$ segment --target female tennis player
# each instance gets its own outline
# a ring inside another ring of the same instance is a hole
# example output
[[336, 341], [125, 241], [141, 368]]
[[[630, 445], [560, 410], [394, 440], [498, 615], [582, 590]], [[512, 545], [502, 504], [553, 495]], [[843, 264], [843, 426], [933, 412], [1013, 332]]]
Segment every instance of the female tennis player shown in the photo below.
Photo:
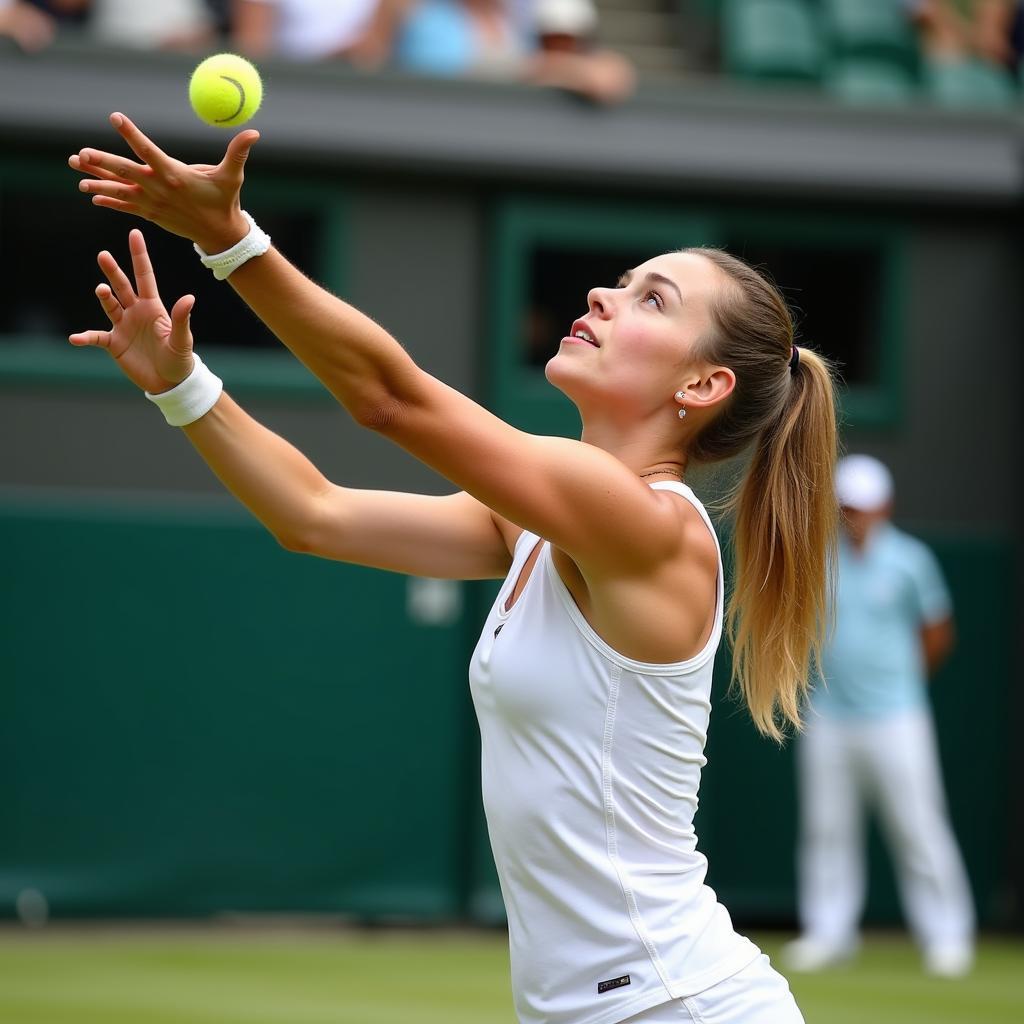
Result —
[[188, 438], [225, 484], [288, 549], [422, 576], [505, 579], [473, 653], [469, 678], [482, 736], [483, 789], [490, 836], [508, 914], [515, 1007], [521, 1024], [669, 1024], [790, 1024], [803, 1020], [785, 981], [751, 942], [740, 936], [705, 881], [706, 860], [697, 852], [693, 821], [709, 716], [712, 666], [723, 628], [724, 582], [719, 544], [705, 510], [684, 481], [688, 466], [753, 451], [735, 500], [736, 579], [727, 616], [734, 643], [734, 673], [758, 729], [775, 739], [799, 724], [809, 662], [817, 655], [827, 599], [827, 563], [836, 519], [832, 483], [836, 442], [832, 381], [822, 359], [793, 345], [793, 323], [779, 293], [744, 263], [718, 250], [693, 249], [659, 255], [627, 271], [616, 287], [595, 287], [546, 368], [546, 377], [577, 405], [584, 424], [581, 441], [524, 434], [427, 373], [376, 323], [301, 275], [240, 208], [243, 165], [257, 133], [240, 132], [218, 165], [185, 165], [164, 153], [122, 114], [111, 120], [141, 162], [88, 148], [70, 159], [95, 204], [140, 216], [195, 242], [203, 259], [324, 383], [360, 425], [384, 435], [445, 476], [459, 490], [443, 497], [349, 489], [330, 482], [296, 449], [245, 414], [193, 352], [187, 295], [165, 311], [140, 231], [129, 234], [134, 284], [107, 251], [98, 256], [107, 281], [96, 291], [111, 328], [74, 334], [71, 343], [103, 347]]

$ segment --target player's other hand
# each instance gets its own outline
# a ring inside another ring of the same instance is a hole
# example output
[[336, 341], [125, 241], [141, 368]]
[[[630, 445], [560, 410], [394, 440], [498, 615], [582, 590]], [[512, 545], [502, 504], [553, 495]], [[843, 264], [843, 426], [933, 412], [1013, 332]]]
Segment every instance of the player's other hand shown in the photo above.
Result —
[[81, 191], [91, 195], [95, 205], [139, 216], [175, 234], [191, 239], [208, 253], [221, 252], [238, 242], [248, 231], [248, 224], [241, 215], [240, 192], [244, 177], [244, 166], [252, 145], [259, 139], [259, 133], [251, 129], [242, 131], [231, 139], [219, 164], [185, 164], [164, 153], [125, 114], [115, 113], [110, 116], [111, 123], [141, 162], [92, 148], [84, 148], [69, 158], [69, 166], [86, 176], [78, 184]]
[[90, 330], [70, 335], [68, 340], [75, 346], [91, 346], [105, 349], [128, 378], [139, 387], [151, 393], [167, 391], [191, 374], [193, 342], [188, 320], [195, 300], [190, 294], [179, 298], [169, 315], [160, 298], [154, 273], [141, 231], [134, 229], [128, 235], [135, 282], [135, 286], [107, 250], [98, 254], [98, 262], [109, 283], [97, 285], [96, 295], [111, 324], [110, 330]]

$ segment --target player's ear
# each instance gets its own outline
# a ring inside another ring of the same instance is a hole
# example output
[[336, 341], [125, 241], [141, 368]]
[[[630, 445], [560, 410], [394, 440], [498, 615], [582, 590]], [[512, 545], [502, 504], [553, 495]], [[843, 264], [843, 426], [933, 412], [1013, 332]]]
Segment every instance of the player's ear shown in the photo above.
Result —
[[734, 391], [736, 383], [735, 373], [729, 367], [719, 367], [710, 368], [686, 388], [686, 398], [687, 406], [693, 408], [708, 407], [724, 400]]

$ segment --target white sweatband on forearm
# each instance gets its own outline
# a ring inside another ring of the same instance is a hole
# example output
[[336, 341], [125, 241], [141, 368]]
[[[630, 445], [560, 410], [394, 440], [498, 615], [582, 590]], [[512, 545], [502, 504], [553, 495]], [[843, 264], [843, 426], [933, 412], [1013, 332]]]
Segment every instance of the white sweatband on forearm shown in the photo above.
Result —
[[212, 270], [216, 280], [224, 280], [235, 270], [253, 257], [266, 253], [271, 244], [271, 239], [245, 210], [241, 213], [250, 225], [250, 230], [242, 239], [229, 249], [217, 254], [207, 254], [199, 245], [194, 243], [194, 248], [199, 255], [204, 266]]
[[161, 409], [168, 424], [181, 427], [191, 424], [209, 412], [219, 398], [223, 390], [223, 381], [206, 367], [197, 354], [193, 353], [193, 368], [190, 375], [170, 390], [157, 394], [145, 392], [145, 397]]

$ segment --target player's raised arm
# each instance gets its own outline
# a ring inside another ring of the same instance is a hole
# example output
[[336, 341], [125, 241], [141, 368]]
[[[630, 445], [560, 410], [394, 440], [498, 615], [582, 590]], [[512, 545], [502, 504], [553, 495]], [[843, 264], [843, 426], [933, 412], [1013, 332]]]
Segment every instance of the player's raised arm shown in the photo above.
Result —
[[161, 301], [142, 233], [136, 230], [129, 237], [135, 285], [109, 252], [101, 252], [97, 260], [108, 282], [97, 286], [96, 295], [110, 322], [110, 329], [86, 331], [70, 335], [71, 344], [104, 348], [126, 376], [160, 405], [171, 423], [182, 426], [185, 434], [228, 489], [289, 549], [391, 570], [434, 577], [471, 578], [502, 576], [508, 567], [508, 550], [490, 510], [464, 492], [443, 497], [350, 489], [333, 484], [297, 449], [256, 421], [222, 390], [218, 380], [194, 356], [189, 321], [193, 296], [180, 297], [169, 314]]
[[[230, 284], [269, 328], [320, 379], [360, 424], [380, 431], [507, 520], [542, 536], [572, 556], [585, 571], [616, 574], [656, 563], [675, 550], [680, 536], [677, 509], [647, 488], [625, 461], [598, 447], [564, 439], [541, 438], [518, 431], [419, 368], [395, 339], [368, 317], [309, 280], [272, 247], [258, 246], [259, 254], [230, 271]], [[88, 148], [71, 158], [71, 166], [96, 178], [80, 183], [96, 204], [141, 216], [192, 240], [206, 253], [222, 253], [237, 245], [250, 229], [238, 201], [246, 157], [258, 134], [244, 131], [231, 141], [219, 165], [186, 165], [165, 154], [124, 115], [114, 114], [111, 121], [143, 164]], [[622, 531], [622, 522], [637, 523], [637, 529]]]

